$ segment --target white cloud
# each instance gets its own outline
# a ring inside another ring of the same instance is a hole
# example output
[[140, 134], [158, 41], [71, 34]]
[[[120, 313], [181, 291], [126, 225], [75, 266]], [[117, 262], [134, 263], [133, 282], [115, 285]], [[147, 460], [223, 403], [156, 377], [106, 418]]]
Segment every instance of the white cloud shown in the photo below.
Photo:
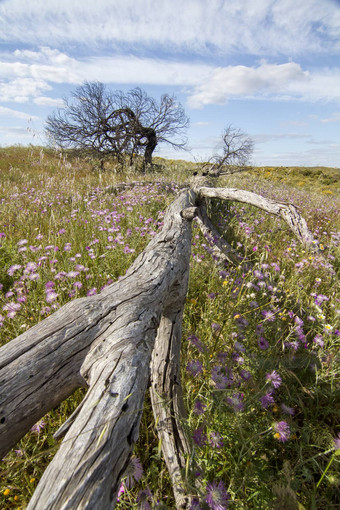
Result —
[[340, 122], [340, 112], [335, 112], [331, 115], [332, 116], [327, 118], [321, 119], [322, 124], [323, 123], [327, 123]]
[[300, 99], [313, 102], [321, 100], [332, 101], [339, 101], [340, 77], [340, 69], [328, 70], [321, 70], [314, 72], [304, 71], [299, 64], [292, 62], [282, 64], [272, 64], [262, 63], [259, 67], [231, 66], [215, 69], [212, 73], [210, 78], [196, 87], [194, 91], [189, 97], [189, 105], [193, 108], [200, 108], [205, 105], [212, 104], [225, 104], [229, 99], [242, 97], [283, 100]]
[[[0, 100], [5, 101], [28, 102], [30, 98], [47, 97], [42, 93], [51, 89], [51, 83], [60, 84], [64, 83], [78, 85], [86, 81], [99, 81], [109, 84], [115, 84], [179, 86], [185, 87], [190, 107], [197, 108], [211, 104], [224, 104], [231, 98], [254, 98], [288, 100], [294, 99], [310, 101], [339, 101], [340, 77], [340, 69], [321, 69], [313, 72], [305, 70], [297, 63], [270, 64], [264, 61], [258, 67], [241, 65], [222, 67], [215, 67], [211, 65], [152, 58], [125, 57], [120, 55], [112, 57], [106, 56], [79, 58], [70, 58], [66, 53], [43, 46], [39, 51], [15, 51], [13, 57], [16, 61], [0, 62], [0, 75], [3, 79], [0, 89]], [[49, 105], [61, 105], [60, 101], [49, 99]], [[47, 106], [47, 100], [40, 99], [40, 104], [44, 101]]]
[[[167, 86], [190, 86], [198, 84], [203, 79], [207, 79], [213, 69], [209, 66], [202, 64], [194, 64], [179, 62], [173, 62], [159, 59], [116, 56], [117, 57], [89, 57], [82, 59], [71, 58], [66, 54], [54, 49], [44, 47], [37, 51], [15, 51], [12, 57], [15, 61], [0, 62], [0, 76], [3, 80], [0, 86], [0, 100], [5, 101], [27, 102], [31, 97], [40, 97], [42, 92], [51, 89], [50, 83], [60, 84], [64, 83], [78, 85], [86, 81], [100, 81], [104, 83], [114, 83], [138, 85], [155, 84]], [[56, 101], [50, 101], [51, 106]]]
[[30, 96], [40, 95], [42, 91], [51, 89], [51, 86], [47, 84], [44, 80], [31, 78], [18, 78], [6, 83], [0, 83], [0, 101], [14, 101], [19, 103], [23, 103], [28, 102]]
[[56, 98], [52, 98], [45, 96], [41, 96], [34, 98], [33, 102], [38, 105], [44, 106], [63, 107], [64, 105], [64, 101], [61, 99]]
[[193, 121], [192, 126], [200, 127], [209, 126], [210, 124], [210, 122], [202, 121], [196, 121], [198, 122], [194, 122]]
[[90, 48], [107, 44], [114, 48], [128, 47], [127, 52], [142, 46], [146, 48], [156, 45], [171, 52], [186, 51], [221, 53], [239, 52], [260, 55], [285, 54], [296, 55], [302, 52], [339, 52], [340, 10], [335, 0], [258, 0], [185, 0], [163, 0], [159, 2], [151, 0], [102, 0], [95, 2], [80, 0], [35, 0], [31, 3], [24, 0], [5, 0], [0, 3], [0, 32], [5, 42], [19, 41], [25, 44], [62, 46], [77, 42]]
[[11, 109], [6, 107], [0, 106], [0, 115], [3, 115], [22, 119], [27, 120], [37, 120], [40, 118], [33, 115], [27, 114], [27, 113]]

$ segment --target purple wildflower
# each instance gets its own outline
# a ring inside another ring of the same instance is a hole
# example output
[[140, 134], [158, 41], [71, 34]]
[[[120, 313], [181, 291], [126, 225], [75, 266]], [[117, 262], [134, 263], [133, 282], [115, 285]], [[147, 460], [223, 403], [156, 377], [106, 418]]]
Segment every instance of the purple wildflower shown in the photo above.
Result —
[[197, 360], [193, 360], [188, 363], [186, 368], [188, 372], [192, 374], [195, 377], [201, 373], [202, 373], [203, 369], [202, 363], [201, 362]]
[[241, 376], [243, 380], [248, 381], [252, 376], [250, 372], [244, 369], [243, 368], [240, 372], [240, 376]]
[[198, 499], [194, 498], [191, 503], [190, 510], [202, 510], [202, 508]]
[[12, 319], [13, 318], [14, 318], [16, 314], [19, 310], [21, 308], [21, 304], [20, 303], [10, 302], [11, 303], [7, 303], [3, 308], [4, 311], [7, 311], [7, 317]]
[[282, 381], [281, 377], [275, 370], [270, 373], [267, 374], [266, 377], [267, 382], [271, 383], [272, 385], [275, 389], [279, 387], [281, 385]]
[[235, 342], [234, 346], [235, 350], [239, 352], [243, 352], [244, 354], [245, 350], [245, 346], [241, 343], [237, 341], [238, 342]]
[[290, 435], [290, 429], [288, 423], [284, 421], [279, 421], [281, 422], [275, 422], [273, 426], [275, 433], [274, 437], [280, 441], [281, 442], [285, 442], [289, 439]]
[[12, 265], [8, 270], [7, 273], [9, 276], [13, 276], [14, 272], [18, 271], [22, 266], [18, 264], [16, 264]]
[[79, 274], [79, 272], [77, 271], [71, 271], [69, 272], [68, 272], [66, 276], [69, 278], [74, 278], [78, 276]]
[[206, 434], [203, 431], [203, 427], [200, 427], [193, 432], [193, 440], [196, 445], [201, 447], [205, 445], [207, 440]]
[[228, 353], [224, 351], [223, 352], [219, 352], [217, 356], [218, 361], [222, 364], [225, 364], [228, 357]]
[[142, 490], [138, 493], [137, 497], [137, 501], [139, 504], [139, 510], [151, 510], [152, 498], [153, 497], [151, 492], [148, 488], [143, 490]]
[[51, 303], [55, 301], [57, 299], [58, 295], [56, 292], [52, 290], [48, 290], [48, 292], [46, 294], [46, 298], [45, 298], [47, 303]]
[[314, 301], [317, 306], [322, 306], [322, 305], [325, 301], [329, 301], [329, 297], [326, 296], [322, 294], [318, 294], [320, 295], [316, 295], [315, 294]]
[[242, 411], [244, 408], [243, 400], [244, 398], [244, 394], [242, 393], [234, 393], [231, 397], [227, 397], [226, 400], [226, 401], [233, 409], [236, 412]]
[[218, 333], [221, 329], [221, 325], [217, 323], [213, 323], [212, 322], [211, 327], [213, 331], [213, 332]]
[[226, 367], [220, 366], [215, 366], [212, 370], [212, 379], [215, 383], [216, 387], [219, 389], [224, 389], [227, 387], [231, 387], [233, 383], [233, 380], [232, 371]]
[[211, 432], [209, 437], [210, 443], [213, 448], [220, 448], [222, 447], [224, 443], [221, 435], [217, 432]]
[[235, 318], [235, 322], [237, 326], [241, 331], [245, 329], [247, 327], [249, 323], [244, 317], [237, 315], [233, 318]]
[[196, 335], [190, 335], [188, 338], [188, 339], [200, 352], [204, 352], [205, 349], [202, 343]]
[[296, 316], [294, 320], [294, 321], [298, 328], [302, 326], [303, 326], [304, 322], [302, 319], [297, 316]]
[[282, 412], [285, 414], [287, 414], [293, 416], [295, 411], [294, 410], [294, 409], [288, 406], [283, 403], [281, 405]]
[[324, 345], [324, 343], [322, 335], [318, 334], [314, 337], [313, 342], [320, 347], [323, 347]]
[[88, 291], [86, 295], [88, 296], [92, 296], [96, 294], [97, 293], [97, 289], [95, 287], [93, 288], [92, 288]]
[[42, 420], [41, 420], [35, 424], [30, 430], [35, 433], [39, 434], [41, 430], [45, 427], [45, 422]]
[[264, 310], [261, 312], [263, 316], [266, 321], [271, 322], [275, 321], [275, 313], [272, 311], [268, 310]]
[[194, 413], [198, 415], [202, 415], [205, 411], [207, 406], [201, 402], [201, 401], [197, 399], [195, 402], [194, 409]]
[[125, 473], [126, 479], [125, 484], [128, 489], [133, 487], [135, 483], [135, 481], [138, 481], [142, 478], [143, 474], [143, 468], [139, 458], [137, 457], [132, 457], [130, 460], [129, 464]]
[[228, 506], [228, 502], [230, 495], [226, 491], [226, 489], [224, 484], [221, 480], [218, 484], [217, 482], [208, 483], [206, 489], [207, 495], [205, 500], [211, 510], [226, 510]]
[[269, 392], [260, 398], [261, 406], [265, 409], [270, 405], [274, 403], [275, 403], [275, 401], [272, 395], [272, 392]]
[[339, 450], [340, 448], [340, 434], [339, 432], [336, 438], [334, 438], [334, 444], [335, 450]]
[[119, 503], [120, 499], [120, 496], [125, 493], [125, 489], [123, 484], [121, 483], [117, 496], [117, 500]]
[[258, 345], [261, 350], [265, 350], [269, 347], [269, 343], [268, 342], [264, 337], [260, 337], [258, 341]]
[[263, 325], [261, 324], [257, 324], [255, 330], [257, 336], [261, 337], [263, 335], [264, 331]]

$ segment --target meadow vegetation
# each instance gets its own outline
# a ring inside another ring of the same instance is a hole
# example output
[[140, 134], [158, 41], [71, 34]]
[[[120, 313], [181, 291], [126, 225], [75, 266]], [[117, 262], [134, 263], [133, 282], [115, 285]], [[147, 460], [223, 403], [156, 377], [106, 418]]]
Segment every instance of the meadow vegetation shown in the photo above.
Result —
[[[319, 252], [311, 252], [300, 244], [282, 221], [248, 205], [210, 201], [209, 211], [220, 231], [245, 259], [243, 263], [221, 267], [212, 254], [211, 245], [194, 222], [189, 287], [183, 327], [182, 350], [182, 380], [188, 419], [184, 425], [192, 441], [197, 470], [193, 475], [201, 481], [202, 493], [191, 507], [197, 509], [339, 509], [340, 412], [339, 249], [339, 200], [340, 170], [324, 168], [271, 168], [265, 167], [221, 177], [215, 185], [244, 189], [296, 205], [313, 233]], [[0, 346], [5, 344], [74, 298], [94, 295], [119, 278], [162, 226], [163, 212], [199, 165], [182, 161], [155, 159], [156, 167], [152, 173], [140, 175], [132, 165], [122, 168], [113, 161], [107, 161], [105, 171], [94, 168], [91, 161], [38, 147], [0, 149]], [[85, 390], [79, 391], [43, 418], [1, 462], [0, 506], [5, 510], [25, 508], [45, 468], [59, 447], [52, 435], [80, 403]], [[117, 509], [175, 508], [170, 481], [163, 459], [147, 395], [139, 438], [130, 466], [122, 482]]]

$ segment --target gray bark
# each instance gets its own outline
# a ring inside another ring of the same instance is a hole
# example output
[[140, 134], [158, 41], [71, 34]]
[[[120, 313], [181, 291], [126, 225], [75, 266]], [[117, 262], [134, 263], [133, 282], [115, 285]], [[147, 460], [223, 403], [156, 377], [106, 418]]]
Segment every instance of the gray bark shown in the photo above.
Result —
[[243, 190], [227, 188], [220, 188], [200, 187], [197, 191], [202, 197], [218, 198], [231, 201], [238, 201], [252, 205], [274, 215], [279, 216], [284, 219], [301, 243], [312, 246], [314, 240], [312, 235], [308, 228], [306, 221], [301, 216], [293, 204], [281, 203], [261, 196], [255, 193]]
[[[293, 230], [303, 242], [311, 243], [312, 237], [304, 221], [294, 208], [266, 200], [253, 193], [203, 187], [184, 191], [169, 207], [165, 216], [163, 229], [150, 243], [129, 269], [125, 276], [98, 295], [70, 302], [52, 315], [0, 349], [0, 456], [4, 456], [37, 421], [81, 386], [88, 387], [88, 391], [80, 406], [57, 433], [59, 437], [66, 434], [57, 453], [42, 477], [28, 507], [29, 510], [71, 510], [80, 509], [103, 510], [114, 508], [120, 483], [138, 435], [145, 392], [148, 388], [151, 362], [151, 392], [152, 404], [165, 459], [172, 479], [177, 508], [182, 508], [190, 504], [187, 469], [191, 454], [191, 447], [183, 426], [185, 416], [180, 383], [180, 348], [182, 315], [187, 290], [191, 245], [191, 220], [196, 214], [207, 228], [213, 229], [204, 209], [200, 209], [198, 195], [244, 201], [284, 217]], [[228, 261], [235, 256], [228, 246], [220, 242], [219, 251], [227, 250]]]

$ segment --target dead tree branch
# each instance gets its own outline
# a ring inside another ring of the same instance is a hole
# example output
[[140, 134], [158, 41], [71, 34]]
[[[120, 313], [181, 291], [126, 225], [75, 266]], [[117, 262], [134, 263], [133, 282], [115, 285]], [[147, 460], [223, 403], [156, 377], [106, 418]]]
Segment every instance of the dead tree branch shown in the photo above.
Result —
[[202, 197], [213, 197], [249, 203], [285, 219], [290, 227], [302, 242], [310, 244], [313, 239], [304, 220], [293, 206], [277, 203], [249, 192], [232, 189], [216, 189], [205, 187], [200, 179], [201, 187], [183, 191], [167, 210], [163, 228], [137, 258], [124, 277], [95, 296], [79, 299], [67, 304], [52, 315], [0, 349], [0, 453], [3, 457], [37, 421], [81, 386], [89, 387], [87, 393], [78, 409], [59, 430], [59, 436], [66, 434], [57, 453], [42, 477], [28, 507], [29, 510], [106, 510], [114, 508], [121, 478], [126, 468], [138, 434], [145, 392], [148, 386], [151, 362], [151, 395], [153, 409], [166, 463], [172, 479], [177, 508], [183, 508], [190, 503], [185, 469], [191, 456], [191, 447], [183, 426], [185, 415], [180, 384], [180, 350], [182, 315], [187, 289], [191, 247], [191, 220], [197, 214], [204, 231], [212, 234], [221, 251], [226, 250], [227, 260], [239, 261], [234, 252], [217, 236], [202, 204]]

